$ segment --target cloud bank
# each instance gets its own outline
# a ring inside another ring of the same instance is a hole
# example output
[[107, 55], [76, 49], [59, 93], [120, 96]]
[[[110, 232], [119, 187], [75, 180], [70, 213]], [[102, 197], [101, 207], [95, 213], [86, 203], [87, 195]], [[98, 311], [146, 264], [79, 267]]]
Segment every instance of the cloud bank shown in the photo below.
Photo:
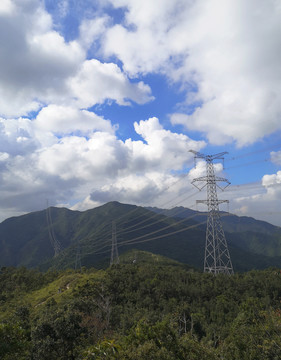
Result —
[[130, 75], [143, 74], [155, 71], [163, 73], [173, 81], [180, 81], [187, 92], [186, 101], [182, 106], [185, 111], [171, 114], [172, 124], [181, 124], [190, 130], [194, 130], [204, 133], [210, 143], [221, 145], [235, 141], [240, 147], [249, 144], [281, 128], [280, 114], [281, 90], [280, 52], [281, 48], [281, 8], [279, 3], [273, 0], [265, 2], [261, 0], [239, 1], [227, 0], [222, 2], [217, 0], [177, 1], [120, 0], [112, 1], [112, 5], [126, 8], [125, 24], [117, 24], [107, 31], [103, 48], [105, 55], [116, 55], [123, 63], [123, 67]]
[[[186, 181], [177, 182], [192, 164], [192, 156], [187, 150], [202, 151], [208, 142], [212, 145], [234, 144], [241, 148], [281, 129], [281, 78], [280, 61], [281, 39], [281, 7], [277, 1], [205, 0], [116, 0], [75, 2], [75, 14], [78, 25], [71, 35], [65, 32], [67, 18], [74, 9], [74, 2], [63, 0], [52, 4], [58, 11], [52, 14], [45, 9], [43, 0], [2, 0], [0, 6], [0, 182], [0, 218], [45, 207], [47, 198], [52, 205], [63, 204], [75, 208], [83, 209], [111, 200], [150, 205], [160, 205], [174, 196], [184, 196], [191, 188], [190, 183], [192, 176], [203, 170], [203, 166], [193, 169]], [[170, 84], [177, 84], [184, 99], [171, 110], [169, 124], [154, 114], [142, 116], [135, 122], [120, 118], [118, 122], [127, 121], [134, 136], [121, 137], [111, 118], [93, 112], [97, 106], [106, 107], [114, 104], [120, 108], [129, 107], [135, 109], [153, 102], [157, 96], [146, 79], [154, 74], [162, 75]], [[278, 171], [274, 174], [264, 176], [259, 187], [249, 194], [247, 185], [238, 198], [233, 194], [236, 210], [241, 212], [253, 209], [263, 203], [277, 209], [276, 199], [279, 194], [280, 175]], [[280, 152], [271, 153], [272, 162], [280, 166]], [[170, 124], [180, 126], [176, 132]], [[194, 141], [190, 134], [199, 134]]]

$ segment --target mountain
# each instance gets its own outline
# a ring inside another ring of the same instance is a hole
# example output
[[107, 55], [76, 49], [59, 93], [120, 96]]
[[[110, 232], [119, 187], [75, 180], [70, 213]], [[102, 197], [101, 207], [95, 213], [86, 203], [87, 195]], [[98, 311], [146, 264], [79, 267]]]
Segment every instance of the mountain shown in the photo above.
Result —
[[[224, 229], [229, 232], [241, 232], [252, 231], [261, 233], [266, 234], [272, 234], [276, 233], [281, 234], [281, 228], [264, 221], [257, 220], [251, 217], [243, 216], [238, 216], [225, 212], [221, 212], [221, 218]], [[206, 221], [207, 217], [206, 212], [201, 212], [182, 207], [177, 207], [170, 209], [161, 209], [153, 207], [148, 207], [147, 209], [170, 217], [179, 218], [189, 218], [191, 217], [198, 222]]]
[[[0, 224], [0, 266], [15, 266], [38, 267], [43, 270], [53, 267], [62, 268], [75, 267], [78, 252], [80, 248], [82, 266], [102, 268], [109, 265], [112, 243], [112, 223], [116, 223], [116, 235], [120, 254], [133, 249], [147, 251], [202, 269], [204, 255], [206, 214], [202, 214], [185, 208], [176, 208], [171, 210], [149, 209], [133, 205], [123, 204], [116, 202], [110, 202], [102, 206], [82, 212], [61, 208], [48, 208], [52, 221], [48, 223], [46, 210], [7, 219]], [[235, 272], [253, 269], [262, 269], [272, 266], [281, 267], [281, 228], [247, 217], [227, 216], [221, 215]], [[55, 238], [61, 245], [63, 252], [55, 258], [49, 235], [52, 230]]]
[[[257, 220], [251, 217], [244, 216], [240, 217], [229, 213], [221, 212], [221, 218], [222, 224], [229, 244], [254, 253], [257, 254], [266, 255], [272, 257], [281, 256], [281, 228], [264, 221]], [[149, 210], [177, 219], [192, 219], [197, 222], [206, 222], [207, 216], [205, 212], [203, 213], [182, 207], [176, 207], [170, 210], [155, 208], [148, 208]]]

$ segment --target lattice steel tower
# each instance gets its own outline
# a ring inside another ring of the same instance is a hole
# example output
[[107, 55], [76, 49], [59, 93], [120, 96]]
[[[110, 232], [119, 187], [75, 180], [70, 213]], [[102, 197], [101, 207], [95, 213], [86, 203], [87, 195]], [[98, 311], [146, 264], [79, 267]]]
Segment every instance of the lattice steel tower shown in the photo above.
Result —
[[[200, 190], [207, 186], [207, 200], [197, 200], [197, 203], [205, 203], [208, 207], [208, 213], [206, 233], [205, 253], [204, 262], [204, 272], [214, 273], [215, 275], [219, 273], [233, 274], [233, 268], [228, 248], [220, 217], [219, 204], [229, 202], [228, 200], [218, 200], [217, 193], [217, 187], [223, 190], [231, 183], [227, 179], [215, 176], [213, 160], [222, 160], [225, 158], [222, 156], [228, 153], [224, 152], [213, 155], [205, 155], [192, 150], [189, 151], [195, 154], [195, 159], [204, 159], [206, 162], [206, 176], [204, 176], [193, 179], [192, 184]], [[218, 183], [226, 183], [226, 186], [219, 186]], [[196, 183], [200, 183], [201, 182], [202, 186], [197, 186]]]
[[111, 255], [110, 266], [112, 266], [114, 264], [119, 264], [119, 259], [117, 243], [116, 228], [116, 224], [114, 220], [112, 223], [112, 244]]
[[81, 261], [81, 249], [80, 242], [78, 239], [76, 252], [75, 263], [75, 270], [80, 270], [80, 272], [82, 268]]
[[54, 257], [57, 257], [62, 251], [62, 246], [58, 239], [56, 238], [53, 226], [53, 223], [51, 215], [51, 209], [52, 208], [48, 207], [48, 201], [47, 203], [46, 214], [48, 229], [50, 241], [52, 246], [54, 250]]

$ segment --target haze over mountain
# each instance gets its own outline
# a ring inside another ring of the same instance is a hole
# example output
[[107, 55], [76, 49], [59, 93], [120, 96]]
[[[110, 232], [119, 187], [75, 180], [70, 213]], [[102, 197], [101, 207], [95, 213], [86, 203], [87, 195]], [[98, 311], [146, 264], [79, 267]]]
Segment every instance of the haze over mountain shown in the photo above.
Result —
[[[119, 253], [134, 249], [143, 250], [162, 255], [197, 268], [202, 269], [204, 255], [206, 215], [186, 208], [175, 208], [171, 210], [149, 209], [133, 205], [122, 204], [117, 202], [110, 202], [102, 206], [82, 212], [74, 211], [64, 208], [50, 208], [52, 223], [48, 225], [45, 210], [7, 219], [0, 224], [0, 266], [17, 266], [38, 267], [45, 270], [53, 266], [60, 268], [74, 267], [78, 246], [80, 246], [82, 266], [105, 267], [109, 265], [112, 242], [112, 222], [115, 221]], [[255, 268], [262, 269], [271, 266], [281, 266], [281, 229], [268, 223], [245, 217], [231, 216], [221, 216], [233, 264], [235, 271], [244, 271]], [[64, 251], [55, 258], [49, 234], [51, 225], [55, 237]]]

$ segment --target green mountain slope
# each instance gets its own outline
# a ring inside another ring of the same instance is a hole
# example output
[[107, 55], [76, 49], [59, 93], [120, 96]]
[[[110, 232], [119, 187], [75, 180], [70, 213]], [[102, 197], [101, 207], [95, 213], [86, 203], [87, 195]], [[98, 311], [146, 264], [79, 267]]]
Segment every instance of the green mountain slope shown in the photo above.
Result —
[[[253, 218], [244, 216], [240, 217], [235, 215], [222, 212], [221, 217], [222, 224], [228, 241], [230, 246], [232, 245], [241, 249], [257, 254], [266, 255], [272, 257], [281, 256], [281, 228], [273, 225], [264, 221], [257, 220]], [[182, 219], [192, 219], [198, 222], [206, 221], [207, 217], [206, 213], [202, 213], [183, 207], [176, 207], [170, 210], [166, 210], [155, 208], [148, 208], [159, 214], [164, 214], [170, 217]]]
[[[17, 266], [38, 267], [46, 271], [49, 267], [64, 268], [75, 267], [76, 257], [79, 243], [82, 266], [107, 267], [109, 263], [112, 243], [112, 222], [116, 222], [116, 231], [119, 253], [121, 254], [133, 249], [148, 251], [202, 269], [204, 255], [205, 235], [205, 217], [189, 209], [177, 208], [170, 212], [160, 213], [141, 207], [113, 202], [101, 206], [84, 212], [73, 211], [63, 208], [51, 208], [52, 226], [56, 239], [62, 244], [63, 252], [54, 259], [54, 251], [50, 242], [48, 224], [46, 218], [46, 211], [35, 212], [6, 220], [0, 224], [0, 266]], [[280, 229], [269, 224], [252, 219], [231, 216], [223, 218], [226, 235], [235, 271], [245, 271], [253, 268], [261, 269], [271, 266], [281, 267], [280, 234]]]

